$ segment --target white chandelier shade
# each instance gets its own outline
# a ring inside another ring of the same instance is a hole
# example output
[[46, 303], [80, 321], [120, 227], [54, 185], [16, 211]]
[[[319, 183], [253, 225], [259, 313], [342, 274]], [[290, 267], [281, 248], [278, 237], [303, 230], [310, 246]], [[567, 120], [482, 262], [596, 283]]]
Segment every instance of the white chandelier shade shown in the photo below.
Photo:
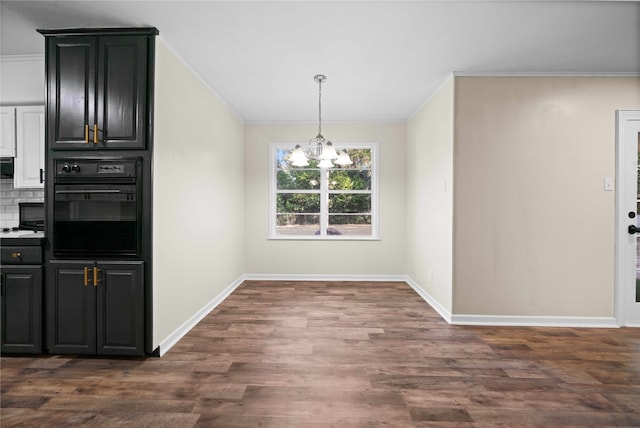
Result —
[[338, 158], [333, 162], [336, 164], [342, 166], [350, 165], [354, 163], [353, 162], [350, 158], [346, 151], [346, 150], [343, 149], [338, 156]]
[[294, 166], [301, 167], [309, 165], [308, 159], [300, 145], [296, 145], [293, 151], [287, 160]]

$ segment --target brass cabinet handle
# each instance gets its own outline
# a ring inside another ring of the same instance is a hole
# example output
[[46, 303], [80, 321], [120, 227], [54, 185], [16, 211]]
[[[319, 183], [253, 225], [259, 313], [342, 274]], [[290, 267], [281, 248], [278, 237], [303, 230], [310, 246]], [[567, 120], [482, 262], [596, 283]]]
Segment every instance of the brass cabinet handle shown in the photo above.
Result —
[[94, 287], [95, 287], [99, 284], [100, 280], [98, 275], [100, 271], [101, 270], [96, 267], [93, 268], [94, 282]]
[[21, 256], [23, 255], [19, 252], [15, 252], [11, 253], [11, 258], [15, 259], [23, 257]]
[[94, 135], [94, 144], [97, 144], [98, 142], [98, 128], [97, 124], [94, 124], [94, 131], [93, 129]]
[[83, 269], [84, 271], [84, 286], [88, 286], [88, 278], [89, 272], [88, 274], [89, 269], [88, 267], [84, 267]]
[[89, 126], [87, 123], [85, 126], [85, 143], [88, 144], [89, 142]]

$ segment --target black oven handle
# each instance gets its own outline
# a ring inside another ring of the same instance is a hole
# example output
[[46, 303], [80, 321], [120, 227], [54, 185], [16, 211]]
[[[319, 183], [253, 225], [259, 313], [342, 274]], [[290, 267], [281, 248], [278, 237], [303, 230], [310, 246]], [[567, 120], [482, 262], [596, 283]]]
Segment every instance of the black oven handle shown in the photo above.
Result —
[[83, 189], [85, 190], [79, 189], [81, 190], [56, 190], [55, 193], [58, 194], [80, 194], [91, 193], [106, 194], [110, 194], [121, 193], [121, 190], [117, 189]]

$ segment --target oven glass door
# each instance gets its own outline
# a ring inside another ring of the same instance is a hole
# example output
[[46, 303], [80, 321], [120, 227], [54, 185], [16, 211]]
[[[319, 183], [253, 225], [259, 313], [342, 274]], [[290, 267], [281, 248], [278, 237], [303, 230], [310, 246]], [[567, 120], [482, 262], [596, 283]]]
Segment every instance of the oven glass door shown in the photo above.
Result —
[[138, 254], [139, 219], [136, 184], [60, 184], [55, 186], [54, 195], [54, 225], [53, 248], [54, 254], [75, 254], [90, 255], [127, 254], [134, 255]]

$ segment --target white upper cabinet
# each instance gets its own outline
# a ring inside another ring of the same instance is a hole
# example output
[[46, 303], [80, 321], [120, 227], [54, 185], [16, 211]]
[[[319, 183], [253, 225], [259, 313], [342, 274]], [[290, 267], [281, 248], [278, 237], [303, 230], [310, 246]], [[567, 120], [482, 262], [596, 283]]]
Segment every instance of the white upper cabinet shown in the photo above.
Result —
[[14, 188], [44, 188], [43, 174], [45, 163], [45, 129], [44, 106], [25, 106], [21, 107], [16, 107], [16, 125], [17, 151], [15, 161], [14, 182]]
[[15, 119], [15, 107], [0, 107], [0, 157], [14, 157], [16, 148]]

